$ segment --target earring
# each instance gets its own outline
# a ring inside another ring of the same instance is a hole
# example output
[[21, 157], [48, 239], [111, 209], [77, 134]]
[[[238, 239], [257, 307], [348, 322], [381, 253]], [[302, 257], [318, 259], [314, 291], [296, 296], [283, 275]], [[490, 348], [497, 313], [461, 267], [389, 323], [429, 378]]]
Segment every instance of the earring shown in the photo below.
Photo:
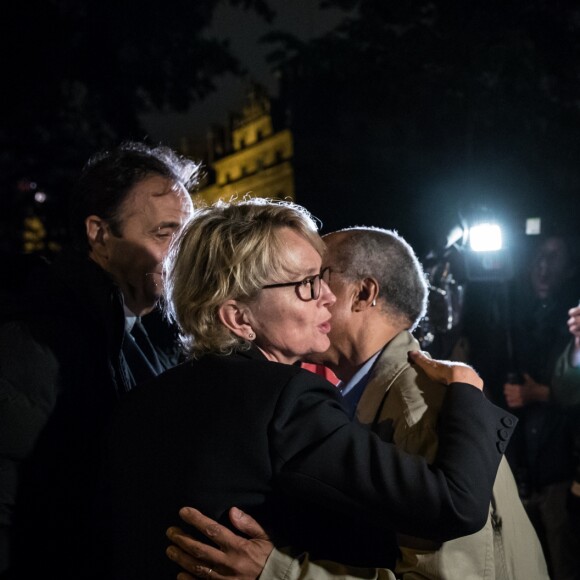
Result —
[[375, 307], [376, 305], [376, 298], [374, 299], [373, 300], [371, 304], [372, 307]]
[[252, 332], [251, 331], [248, 335], [248, 338], [249, 340], [253, 340], [255, 338], [255, 334]]

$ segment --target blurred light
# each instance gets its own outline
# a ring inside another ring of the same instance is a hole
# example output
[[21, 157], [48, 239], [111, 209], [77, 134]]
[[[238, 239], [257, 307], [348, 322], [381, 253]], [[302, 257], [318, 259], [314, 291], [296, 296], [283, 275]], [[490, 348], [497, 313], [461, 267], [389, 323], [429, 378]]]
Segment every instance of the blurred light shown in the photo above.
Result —
[[539, 235], [541, 232], [541, 218], [535, 217], [537, 218], [526, 218], [526, 227], [525, 231], [526, 235]]
[[502, 238], [501, 229], [498, 224], [486, 223], [480, 223], [469, 228], [469, 242], [471, 250], [475, 252], [484, 252], [497, 251], [502, 249]]
[[47, 197], [45, 193], [40, 191], [37, 191], [34, 196], [34, 200], [38, 203], [43, 203], [45, 202]]

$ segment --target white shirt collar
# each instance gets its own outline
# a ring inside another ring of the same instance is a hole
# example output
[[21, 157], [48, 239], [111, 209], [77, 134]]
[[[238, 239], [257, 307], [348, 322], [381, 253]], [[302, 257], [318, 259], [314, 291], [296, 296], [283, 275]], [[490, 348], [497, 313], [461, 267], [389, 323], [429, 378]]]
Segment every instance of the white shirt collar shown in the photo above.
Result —
[[125, 321], [125, 327], [127, 331], [127, 332], [131, 332], [132, 329], [136, 321], [139, 317], [132, 312], [126, 305], [124, 305]]

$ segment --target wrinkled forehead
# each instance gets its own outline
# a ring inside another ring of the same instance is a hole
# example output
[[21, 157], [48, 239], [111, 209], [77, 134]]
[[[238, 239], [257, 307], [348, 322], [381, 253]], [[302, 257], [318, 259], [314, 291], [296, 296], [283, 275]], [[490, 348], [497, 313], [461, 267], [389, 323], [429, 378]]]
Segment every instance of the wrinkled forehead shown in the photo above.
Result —
[[157, 175], [150, 175], [137, 182], [128, 192], [122, 205], [130, 206], [144, 202], [146, 203], [152, 201], [154, 202], [159, 199], [165, 201], [169, 198], [176, 201], [181, 205], [189, 207], [192, 206], [191, 197], [189, 193], [183, 184], [169, 177]]

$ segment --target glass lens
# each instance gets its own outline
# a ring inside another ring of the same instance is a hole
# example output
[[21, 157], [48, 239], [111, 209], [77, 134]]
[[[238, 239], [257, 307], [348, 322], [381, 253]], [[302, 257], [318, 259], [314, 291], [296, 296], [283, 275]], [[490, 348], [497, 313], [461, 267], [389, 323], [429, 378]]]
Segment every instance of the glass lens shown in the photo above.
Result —
[[304, 301], [308, 301], [312, 299], [312, 290], [313, 286], [312, 282], [312, 278], [307, 278], [297, 284], [297, 288], [298, 294], [300, 299]]
[[321, 279], [319, 274], [311, 279], [311, 296], [312, 300], [316, 300], [319, 298], [321, 289]]
[[306, 301], [315, 300], [319, 298], [321, 286], [320, 279], [320, 275], [315, 275], [317, 276], [310, 277], [297, 284], [297, 288], [298, 294], [301, 300]]

